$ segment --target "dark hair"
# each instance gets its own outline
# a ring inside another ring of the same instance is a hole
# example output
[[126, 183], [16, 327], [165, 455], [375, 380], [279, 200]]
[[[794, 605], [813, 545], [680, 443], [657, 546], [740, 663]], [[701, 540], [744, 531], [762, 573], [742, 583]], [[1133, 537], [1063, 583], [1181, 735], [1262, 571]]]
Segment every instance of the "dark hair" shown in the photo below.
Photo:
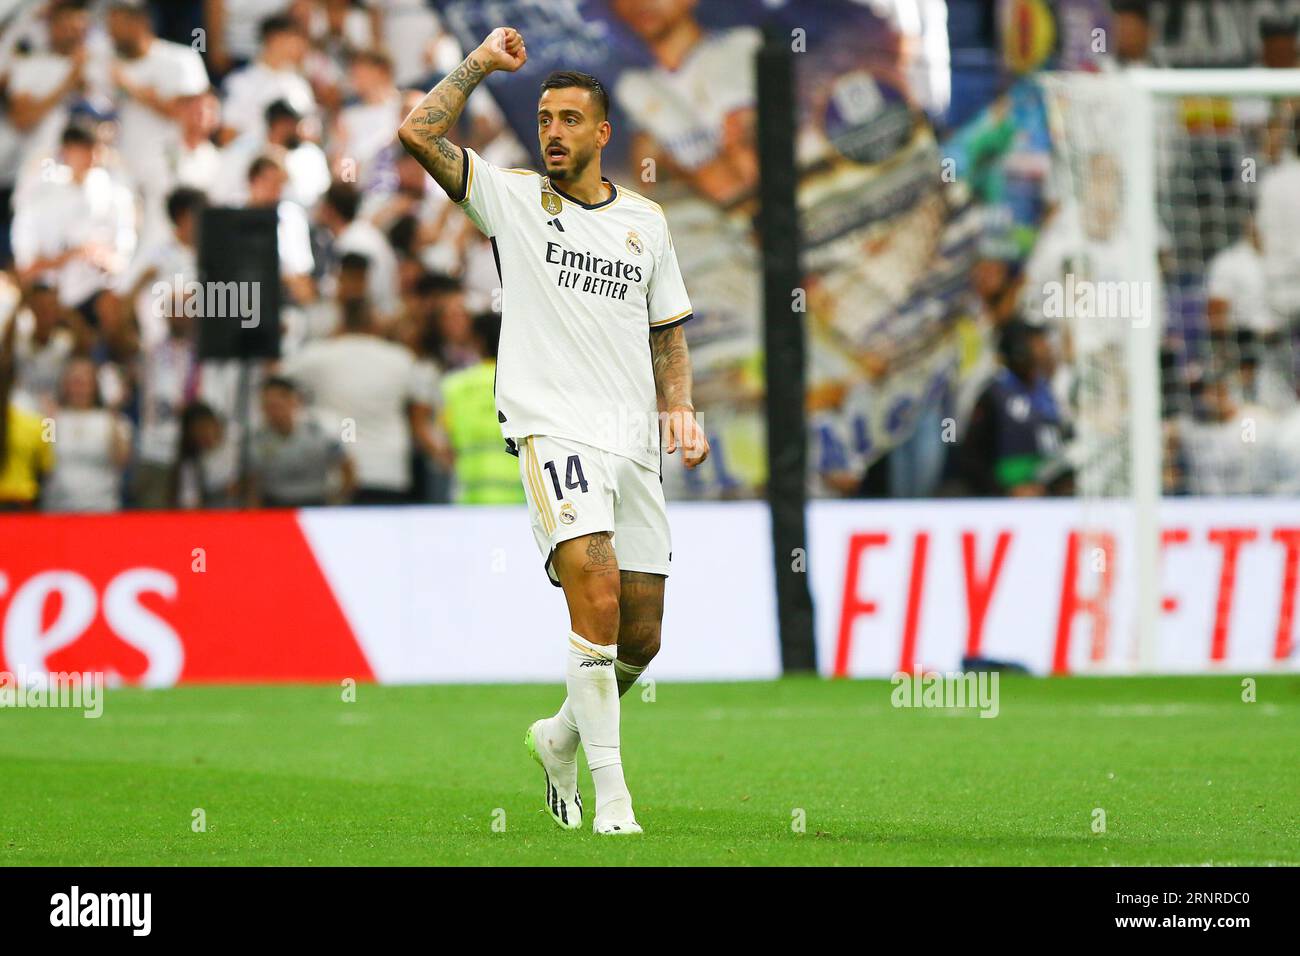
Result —
[[93, 148], [96, 143], [96, 138], [91, 131], [78, 124], [71, 124], [66, 127], [61, 135], [60, 142], [62, 146], [77, 145]]
[[501, 330], [501, 316], [491, 311], [477, 314], [473, 319], [473, 333], [482, 346], [486, 358], [497, 359]]
[[87, 10], [87, 0], [57, 0], [50, 6], [48, 16], [52, 17], [66, 13], [83, 12]]
[[350, 223], [355, 219], [361, 203], [361, 193], [356, 187], [348, 183], [340, 181], [335, 181], [330, 185], [323, 198], [327, 206], [339, 214], [345, 221]]
[[208, 197], [201, 191], [191, 187], [180, 187], [171, 192], [167, 197], [166, 206], [168, 217], [173, 224], [177, 224], [180, 216], [184, 213], [199, 214], [206, 206]]
[[586, 89], [601, 108], [601, 120], [609, 117], [610, 99], [606, 89], [599, 79], [590, 74], [579, 71], [565, 70], [558, 70], [553, 72], [541, 83], [540, 92], [552, 89], [577, 88]]
[[392, 58], [381, 50], [373, 49], [359, 50], [351, 54], [350, 64], [365, 63], [381, 68], [391, 74], [395, 71]]
[[1010, 369], [1032, 360], [1031, 345], [1032, 341], [1039, 336], [1044, 335], [1046, 330], [1040, 326], [1034, 325], [1022, 319], [1013, 319], [1004, 325], [998, 338], [998, 351], [1004, 362]]
[[282, 389], [296, 395], [298, 391], [296, 384], [292, 379], [282, 375], [272, 375], [267, 378], [261, 387], [265, 391], [276, 389]]
[[291, 119], [297, 122], [301, 119], [301, 115], [286, 99], [280, 98], [270, 103], [264, 111], [264, 119], [268, 126], [280, 119]]
[[443, 273], [430, 271], [422, 273], [417, 280], [415, 288], [417, 293], [421, 295], [428, 295], [462, 291], [463, 285], [460, 280], [455, 277]]
[[302, 33], [296, 21], [289, 16], [281, 14], [268, 17], [261, 22], [259, 30], [259, 36], [263, 43], [270, 37], [279, 33]]
[[1150, 18], [1150, 10], [1148, 0], [1112, 0], [1112, 11], [1113, 15], [1128, 14], [1135, 15], [1148, 22]]
[[250, 183], [268, 169], [283, 169], [282, 165], [275, 157], [268, 155], [261, 155], [254, 159], [248, 168], [247, 179]]
[[182, 410], [180, 417], [180, 459], [190, 459], [195, 457], [199, 451], [191, 436], [191, 429], [202, 422], [210, 421], [220, 425], [221, 419], [210, 405], [200, 400], [195, 400], [186, 405]]
[[370, 265], [370, 261], [368, 257], [358, 252], [347, 252], [342, 255], [339, 261], [340, 271], [367, 271]]

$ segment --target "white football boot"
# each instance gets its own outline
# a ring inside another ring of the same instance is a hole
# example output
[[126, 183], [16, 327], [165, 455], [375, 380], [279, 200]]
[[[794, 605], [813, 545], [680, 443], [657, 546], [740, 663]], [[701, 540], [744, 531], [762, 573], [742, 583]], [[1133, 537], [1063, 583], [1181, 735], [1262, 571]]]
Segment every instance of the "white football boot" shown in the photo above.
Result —
[[547, 811], [560, 828], [575, 830], [582, 827], [582, 806], [577, 784], [577, 769], [576, 760], [563, 761], [558, 758], [549, 744], [545, 727], [549, 719], [543, 718], [533, 723], [527, 731], [524, 742], [531, 756], [543, 769], [546, 780], [545, 802]]

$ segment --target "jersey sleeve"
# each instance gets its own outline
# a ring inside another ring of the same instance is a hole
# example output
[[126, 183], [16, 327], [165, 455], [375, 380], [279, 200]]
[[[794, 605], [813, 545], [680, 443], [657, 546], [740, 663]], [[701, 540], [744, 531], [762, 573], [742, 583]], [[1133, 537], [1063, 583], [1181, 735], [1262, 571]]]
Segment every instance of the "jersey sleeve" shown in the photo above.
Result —
[[670, 233], [665, 226], [663, 248], [652, 272], [648, 294], [648, 309], [649, 325], [651, 329], [666, 329], [685, 322], [692, 317], [692, 309], [681, 273]]
[[503, 180], [506, 174], [468, 147], [462, 147], [465, 179], [465, 194], [461, 197], [452, 197], [485, 236], [491, 237], [495, 235], [499, 226], [505, 222], [505, 209], [508, 192]]

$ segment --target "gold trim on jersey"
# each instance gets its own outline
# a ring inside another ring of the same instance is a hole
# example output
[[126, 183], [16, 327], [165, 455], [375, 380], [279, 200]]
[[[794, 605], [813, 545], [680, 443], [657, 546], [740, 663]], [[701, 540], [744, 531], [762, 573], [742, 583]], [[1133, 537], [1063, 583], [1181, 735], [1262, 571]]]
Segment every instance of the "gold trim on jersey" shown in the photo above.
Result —
[[693, 309], [689, 308], [673, 316], [650, 324], [650, 328], [655, 328], [678, 320], [692, 313]]

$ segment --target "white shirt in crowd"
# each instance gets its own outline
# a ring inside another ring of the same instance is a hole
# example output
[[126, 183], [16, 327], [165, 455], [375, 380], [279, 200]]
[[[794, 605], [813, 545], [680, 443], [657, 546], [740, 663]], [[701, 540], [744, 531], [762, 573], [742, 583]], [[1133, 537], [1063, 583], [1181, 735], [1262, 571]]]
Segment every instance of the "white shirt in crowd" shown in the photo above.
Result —
[[396, 255], [386, 236], [373, 224], [358, 217], [346, 226], [336, 239], [335, 250], [339, 257], [348, 252], [365, 256], [368, 261], [367, 288], [371, 304], [381, 316], [394, 316], [400, 308], [399, 267]]
[[1256, 217], [1270, 288], [1270, 298], [1274, 308], [1286, 316], [1300, 311], [1300, 229], [1296, 228], [1300, 220], [1300, 158], [1292, 156], [1262, 174], [1259, 180]]
[[[11, 99], [19, 95], [41, 99], [53, 93], [67, 78], [74, 65], [71, 58], [48, 52], [42, 52], [14, 58], [10, 72], [8, 95]], [[48, 111], [35, 127], [21, 134], [23, 141], [21, 160], [23, 175], [39, 175], [40, 161], [56, 154], [60, 138], [69, 121], [70, 106], [83, 95], [73, 91], [60, 103]], [[86, 95], [105, 107], [110, 101], [110, 85], [107, 54], [99, 45], [88, 43], [86, 62], [82, 70], [87, 88]]]
[[[264, 126], [259, 126], [238, 137], [219, 152], [219, 169], [208, 185], [208, 193], [213, 202], [220, 205], [239, 206], [248, 202], [248, 170], [254, 161], [270, 149], [267, 143]], [[281, 156], [287, 179], [282, 198], [298, 203], [305, 209], [311, 209], [332, 183], [327, 159], [319, 146], [309, 141], [303, 141], [299, 146]]]
[[309, 221], [306, 213], [300, 204], [284, 199], [277, 206], [278, 220], [277, 238], [280, 272], [282, 276], [306, 275], [313, 271], [315, 262], [311, 246]]
[[355, 163], [355, 181], [362, 183], [369, 181], [374, 159], [395, 140], [396, 128], [401, 119], [401, 96], [395, 92], [392, 97], [376, 104], [359, 103], [345, 107], [339, 112], [338, 129], [341, 135], [334, 154]]
[[[407, 409], [409, 403], [432, 404], [432, 396], [427, 394], [428, 377], [419, 370], [415, 357], [407, 348], [372, 335], [343, 333], [330, 339], [310, 342], [283, 363], [282, 370], [305, 390], [328, 433], [341, 436], [357, 465], [358, 485], [363, 488], [404, 492], [410, 488], [410, 461], [411, 439]], [[355, 445], [348, 445], [349, 434], [355, 435]]]
[[1248, 239], [1243, 238], [1220, 252], [1211, 259], [1207, 269], [1207, 289], [1209, 297], [1223, 300], [1228, 304], [1233, 327], [1250, 329], [1258, 333], [1268, 333], [1278, 330], [1279, 322], [1269, 303], [1267, 277], [1264, 258]]
[[1265, 462], [1262, 442], [1245, 440], [1247, 415], [1239, 414], [1225, 422], [1199, 422], [1186, 417], [1179, 421], [1179, 432], [1186, 461], [1188, 482], [1191, 493], [1198, 495], [1249, 495], [1261, 488]]
[[120, 488], [122, 473], [113, 456], [115, 443], [130, 443], [131, 425], [123, 415], [103, 408], [59, 410], [54, 417], [57, 452], [54, 469], [42, 493], [43, 510], [62, 512], [104, 512], [117, 510], [120, 504]]
[[[169, 179], [166, 156], [178, 146], [179, 132], [176, 122], [131, 97], [120, 94], [118, 104], [119, 128], [117, 146], [124, 164], [139, 189], [146, 191], [159, 189]], [[202, 56], [192, 48], [161, 39], [154, 39], [143, 55], [134, 60], [118, 59], [116, 65], [132, 85], [144, 87], [166, 100], [201, 94], [210, 87]]]
[[[64, 328], [56, 328], [44, 344], [36, 343], [34, 335], [35, 318], [29, 309], [22, 309], [13, 320], [18, 323], [14, 345], [15, 373], [12, 398], [16, 403], [40, 415], [48, 414], [55, 406], [65, 365], [73, 353], [75, 344], [72, 332]], [[0, 321], [1, 332], [8, 324]]]
[[[15, 198], [15, 213], [11, 234], [15, 262], [21, 270], [35, 262], [90, 243], [111, 248], [122, 263], [128, 262], [136, 247], [135, 201], [132, 191], [118, 184], [103, 167], [92, 168], [80, 184], [73, 182], [67, 167], [55, 167], [40, 182]], [[58, 287], [60, 301], [67, 306], [79, 306], [93, 295], [111, 285], [114, 278], [83, 256], [70, 259], [60, 270], [46, 273], [43, 278]]]
[[252, 60], [257, 56], [260, 44], [260, 25], [266, 18], [285, 13], [291, 5], [292, 0], [224, 0], [224, 39], [228, 55], [234, 60]]
[[169, 334], [165, 310], [174, 307], [172, 290], [197, 280], [197, 262], [195, 250], [182, 244], [171, 234], [142, 246], [118, 280], [115, 290], [119, 296], [127, 297], [136, 286], [141, 285], [133, 301], [141, 338], [141, 347], [147, 350], [162, 342]]
[[156, 465], [171, 465], [178, 459], [180, 432], [180, 413], [196, 384], [194, 364], [194, 348], [188, 339], [168, 338], [142, 353], [140, 360], [140, 427], [138, 451], [141, 461]]
[[223, 106], [223, 124], [241, 134], [265, 129], [265, 110], [273, 102], [283, 99], [303, 117], [314, 116], [318, 108], [310, 84], [302, 74], [292, 69], [274, 69], [262, 62], [258, 61], [233, 73], [225, 82]]

